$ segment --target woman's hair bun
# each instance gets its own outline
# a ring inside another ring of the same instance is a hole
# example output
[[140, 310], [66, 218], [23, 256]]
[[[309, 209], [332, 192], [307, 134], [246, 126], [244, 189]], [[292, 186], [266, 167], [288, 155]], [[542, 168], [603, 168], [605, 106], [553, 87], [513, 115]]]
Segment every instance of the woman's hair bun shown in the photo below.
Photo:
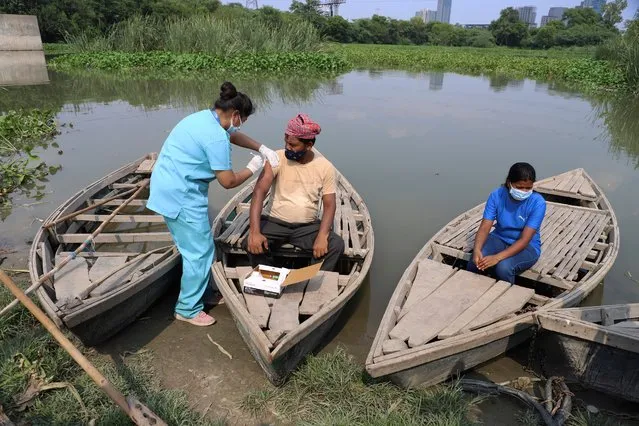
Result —
[[230, 100], [236, 97], [238, 94], [237, 90], [233, 84], [229, 82], [224, 82], [221, 87], [220, 95], [220, 99], [224, 101]]

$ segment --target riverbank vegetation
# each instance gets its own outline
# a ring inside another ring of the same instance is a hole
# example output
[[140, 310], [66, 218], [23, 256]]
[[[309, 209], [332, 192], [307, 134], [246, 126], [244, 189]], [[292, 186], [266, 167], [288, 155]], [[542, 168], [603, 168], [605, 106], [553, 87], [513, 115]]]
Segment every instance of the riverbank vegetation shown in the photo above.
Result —
[[[102, 392], [27, 311], [20, 305], [7, 315], [0, 317], [0, 408], [17, 424], [85, 424], [116, 425], [129, 424], [129, 419]], [[147, 352], [126, 356], [122, 355], [109, 359], [90, 350], [83, 351], [112, 383], [126, 395], [134, 395], [171, 425], [211, 425], [224, 424], [205, 419], [199, 414], [191, 410], [184, 392], [173, 390], [162, 390], [153, 369], [151, 355]], [[0, 285], [0, 307], [8, 304], [13, 298], [4, 287]]]
[[35, 110], [10, 111], [0, 116], [0, 179], [0, 218], [4, 217], [11, 208], [11, 195], [15, 193], [21, 193], [36, 199], [43, 197], [44, 185], [39, 184], [50, 174], [57, 172], [58, 167], [50, 167], [36, 155], [32, 151], [37, 147], [46, 147], [58, 132], [55, 120], [55, 112], [51, 110]]

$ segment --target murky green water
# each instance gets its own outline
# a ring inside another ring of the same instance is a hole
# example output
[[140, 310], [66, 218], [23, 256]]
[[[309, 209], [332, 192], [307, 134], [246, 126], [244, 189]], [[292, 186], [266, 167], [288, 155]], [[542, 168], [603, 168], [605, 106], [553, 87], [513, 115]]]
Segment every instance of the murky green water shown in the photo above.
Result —
[[[282, 147], [285, 122], [300, 110], [308, 113], [322, 125], [323, 131], [316, 146], [345, 174], [366, 201], [372, 215], [376, 239], [375, 256], [368, 284], [349, 308], [352, 314], [337, 339], [366, 352], [398, 278], [422, 245], [454, 216], [485, 200], [491, 189], [502, 182], [509, 166], [515, 161], [531, 161], [541, 178], [583, 166], [606, 192], [617, 214], [621, 231], [621, 251], [603, 286], [588, 303], [615, 303], [639, 301], [639, 286], [625, 275], [629, 271], [639, 278], [636, 253], [639, 249], [639, 160], [639, 103], [632, 101], [600, 101], [535, 81], [471, 77], [447, 73], [353, 72], [332, 80], [288, 78], [279, 80], [239, 79], [234, 83], [258, 102], [259, 111], [243, 128], [248, 134], [274, 148]], [[62, 170], [48, 180], [42, 202], [17, 197], [13, 210], [0, 224], [0, 239], [25, 252], [41, 218], [74, 193], [114, 169], [151, 151], [159, 151], [168, 132], [183, 116], [212, 104], [221, 80], [150, 81], [90, 76], [70, 77], [49, 72], [49, 85], [0, 87], [0, 111], [24, 106], [59, 109], [58, 120], [66, 125], [52, 147], [37, 152], [49, 165], [63, 164]], [[212, 218], [234, 193], [213, 184], [210, 194]], [[233, 160], [236, 168], [243, 167], [250, 157], [248, 152], [234, 147]]]

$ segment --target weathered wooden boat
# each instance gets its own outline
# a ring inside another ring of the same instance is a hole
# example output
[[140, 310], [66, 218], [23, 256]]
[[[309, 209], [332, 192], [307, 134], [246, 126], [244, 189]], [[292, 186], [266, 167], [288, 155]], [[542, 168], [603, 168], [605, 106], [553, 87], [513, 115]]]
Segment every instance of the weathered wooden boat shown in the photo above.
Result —
[[563, 375], [568, 381], [576, 381], [585, 387], [634, 402], [639, 402], [639, 304], [621, 304], [616, 305], [558, 309], [539, 312], [536, 317], [541, 330], [537, 338], [536, 349], [543, 360], [544, 373]]
[[534, 330], [535, 321], [533, 313], [548, 309], [575, 306], [599, 284], [614, 262], [619, 248], [619, 233], [616, 217], [603, 192], [582, 168], [536, 182], [535, 189], [547, 200], [547, 212], [541, 229], [542, 255], [532, 268], [519, 276], [514, 285], [466, 271], [466, 263], [470, 260], [476, 232], [480, 224], [485, 203], [477, 206], [454, 219], [429, 240], [403, 274], [391, 298], [366, 361], [366, 370], [374, 377], [386, 376], [402, 386], [432, 385], [498, 356], [529, 338]]
[[[249, 225], [249, 211], [255, 180], [238, 193], [222, 210], [213, 223], [214, 237], [218, 246], [218, 258], [212, 268], [215, 281], [226, 302], [243, 339], [271, 382], [276, 385], [282, 384], [304, 357], [320, 345], [324, 336], [331, 330], [344, 306], [354, 295], [360, 287], [370, 268], [374, 249], [374, 237], [370, 215], [364, 201], [342, 174], [337, 171], [337, 206], [333, 230], [345, 241], [345, 250], [338, 263], [338, 272], [321, 272], [313, 279], [286, 288], [279, 299], [242, 293], [241, 281], [251, 270], [247, 254], [241, 247], [243, 239], [247, 237]], [[302, 252], [288, 244], [272, 252], [279, 266], [294, 268], [310, 265], [312, 254]], [[270, 193], [265, 201], [266, 206], [271, 200]]]
[[44, 222], [34, 238], [29, 255], [29, 268], [31, 280], [43, 308], [58, 326], [67, 328], [86, 345], [91, 346], [101, 343], [132, 322], [172, 285], [178, 282], [180, 274], [179, 265], [181, 259], [161, 216], [145, 208], [147, 200], [139, 198], [148, 194], [149, 179], [157, 154], [149, 154], [113, 172], [78, 192], [54, 211]]

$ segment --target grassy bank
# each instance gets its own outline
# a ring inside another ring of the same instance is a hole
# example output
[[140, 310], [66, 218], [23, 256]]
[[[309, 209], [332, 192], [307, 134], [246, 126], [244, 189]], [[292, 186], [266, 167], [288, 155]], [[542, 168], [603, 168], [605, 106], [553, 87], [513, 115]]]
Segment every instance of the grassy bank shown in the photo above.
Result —
[[[5, 412], [16, 424], [69, 425], [89, 424], [92, 420], [98, 425], [120, 425], [129, 423], [127, 417], [110, 401], [24, 308], [20, 306], [4, 317], [0, 318], [0, 404]], [[162, 390], [152, 366], [152, 356], [146, 352], [116, 359], [109, 359], [88, 350], [83, 351], [111, 382], [126, 395], [134, 395], [171, 425], [214, 425], [223, 423], [206, 420], [191, 410], [183, 391]], [[5, 306], [12, 298], [6, 289], [0, 285], [0, 306]], [[38, 390], [32, 399], [25, 401], [28, 387]]]

